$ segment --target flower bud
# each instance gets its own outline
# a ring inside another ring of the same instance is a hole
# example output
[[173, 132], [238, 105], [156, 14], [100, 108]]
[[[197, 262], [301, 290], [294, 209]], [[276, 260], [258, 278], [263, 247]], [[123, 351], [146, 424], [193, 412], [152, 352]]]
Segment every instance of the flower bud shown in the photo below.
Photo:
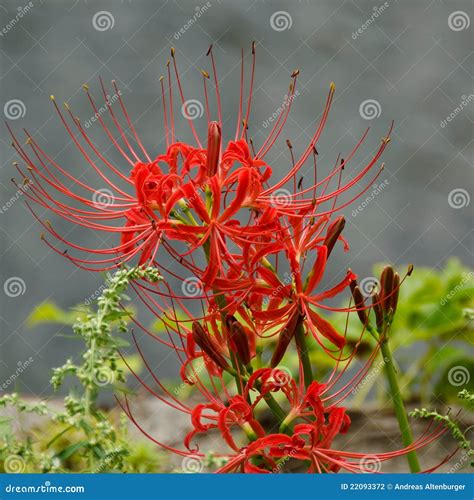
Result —
[[367, 313], [365, 307], [365, 303], [364, 298], [357, 284], [353, 289], [351, 288], [358, 316], [361, 322], [365, 326], [368, 322], [368, 318]]
[[224, 370], [228, 370], [228, 364], [225, 359], [221, 353], [219, 348], [215, 342], [209, 334], [199, 323], [195, 321], [192, 325], [192, 331], [193, 339], [198, 346], [202, 349], [205, 354], [221, 368]]
[[383, 328], [384, 318], [383, 311], [379, 294], [375, 292], [375, 293], [372, 294], [372, 299], [373, 309], [375, 314], [377, 329], [380, 330]]
[[239, 322], [238, 322], [234, 316], [230, 315], [226, 317], [226, 321], [228, 332], [228, 336], [231, 349], [235, 352], [238, 358], [244, 365], [249, 365], [251, 358], [249, 342], [244, 326]]
[[345, 219], [343, 216], [339, 216], [331, 223], [327, 231], [326, 237], [324, 241], [324, 246], [325, 244], [328, 250], [327, 254], [328, 258], [333, 249], [345, 225]]
[[207, 173], [209, 177], [213, 176], [217, 173], [219, 162], [220, 157], [221, 141], [221, 130], [220, 125], [215, 121], [209, 122], [208, 131], [207, 158]]
[[391, 303], [393, 282], [394, 276], [394, 269], [390, 266], [385, 266], [381, 274], [380, 284], [381, 286], [381, 301], [383, 310], [387, 313], [390, 309]]
[[279, 339], [271, 360], [271, 367], [273, 368], [277, 366], [280, 362], [284, 355], [290, 343], [296, 332], [298, 326], [301, 319], [301, 314], [297, 310], [290, 318], [285, 325], [280, 333]]
[[393, 279], [392, 290], [392, 294], [390, 300], [390, 308], [394, 314], [396, 311], [398, 302], [400, 285], [400, 277], [398, 273], [395, 273]]

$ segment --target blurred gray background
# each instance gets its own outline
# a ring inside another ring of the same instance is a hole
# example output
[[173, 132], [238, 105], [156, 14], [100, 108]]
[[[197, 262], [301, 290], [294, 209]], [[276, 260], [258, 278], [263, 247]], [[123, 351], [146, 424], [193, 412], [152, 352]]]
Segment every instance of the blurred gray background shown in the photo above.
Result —
[[[299, 90], [283, 140], [267, 159], [280, 177], [290, 166], [284, 139], [290, 136], [296, 148], [302, 148], [318, 121], [331, 80], [336, 82], [336, 95], [329, 123], [318, 147], [320, 169], [326, 173], [340, 152], [346, 156], [368, 124], [371, 133], [348, 177], [370, 156], [394, 119], [395, 127], [392, 142], [384, 156], [386, 168], [377, 182], [385, 187], [371, 195], [363, 210], [357, 208], [361, 201], [346, 209], [346, 235], [353, 249], [349, 255], [335, 254], [342, 274], [349, 265], [362, 276], [370, 275], [375, 261], [441, 267], [448, 256], [455, 255], [467, 264], [472, 265], [472, 143], [474, 98], [471, 78], [473, 70], [472, 1], [391, 0], [386, 2], [329, 0], [317, 1], [128, 1], [39, 1], [25, 2], [9, 1], [0, 3], [1, 106], [6, 120], [19, 134], [24, 126], [56, 161], [77, 176], [87, 169], [55, 115], [49, 97], [53, 93], [59, 102], [68, 101], [84, 122], [93, 115], [80, 85], [87, 82], [95, 96], [100, 96], [99, 77], [116, 80], [143, 141], [152, 157], [165, 151], [159, 85], [171, 46], [175, 46], [187, 97], [202, 100], [200, 68], [210, 69], [206, 51], [212, 42], [221, 78], [226, 134], [231, 135], [238, 101], [239, 55], [244, 46], [248, 63], [251, 40], [257, 43], [256, 87], [250, 134], [258, 145], [269, 130], [264, 124], [282, 104], [292, 70], [300, 68]], [[65, 336], [69, 329], [55, 326], [28, 329], [24, 321], [34, 306], [49, 299], [68, 309], [94, 294], [102, 281], [101, 275], [76, 271], [68, 261], [51, 252], [39, 239], [41, 229], [27, 210], [10, 179], [15, 174], [11, 163], [16, 159], [3, 126], [0, 189], [3, 207], [0, 213], [1, 240], [0, 381], [6, 380], [31, 356], [34, 361], [13, 386], [25, 393], [47, 394], [51, 366], [61, 365], [67, 356], [76, 352], [77, 342]], [[112, 149], [96, 123], [87, 130], [124, 172], [127, 166]], [[75, 227], [68, 237], [87, 246], [97, 244], [96, 236]], [[72, 229], [48, 213], [55, 226], [68, 232]], [[194, 122], [199, 131], [205, 135], [205, 117]], [[179, 126], [179, 137], [191, 138], [188, 128]], [[16, 281], [20, 285], [16, 292], [5, 292]]]

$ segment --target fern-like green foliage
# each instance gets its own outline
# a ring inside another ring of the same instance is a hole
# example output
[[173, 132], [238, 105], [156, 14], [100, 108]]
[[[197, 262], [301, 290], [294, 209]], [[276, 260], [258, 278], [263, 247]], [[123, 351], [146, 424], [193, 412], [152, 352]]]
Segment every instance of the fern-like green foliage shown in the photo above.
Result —
[[[127, 299], [125, 292], [131, 281], [140, 279], [155, 283], [161, 279], [157, 270], [153, 268], [122, 268], [114, 274], [107, 275], [94, 311], [89, 308], [76, 315], [73, 331], [82, 341], [85, 347], [78, 364], [69, 358], [61, 367], [53, 369], [51, 383], [54, 389], [61, 387], [69, 376], [76, 382], [64, 401], [64, 408], [59, 410], [52, 408], [45, 402], [33, 404], [23, 401], [16, 393], [0, 397], [0, 408], [12, 408], [19, 416], [29, 413], [48, 417], [51, 421], [47, 428], [42, 429], [38, 441], [31, 435], [24, 440], [20, 440], [7, 419], [0, 420], [0, 468], [7, 472], [56, 472], [60, 471], [101, 472], [116, 470], [127, 472], [151, 472], [142, 466], [153, 463], [152, 472], [157, 470], [156, 455], [151, 456], [143, 446], [139, 449], [127, 440], [124, 416], [115, 419], [97, 408], [97, 398], [102, 391], [109, 390], [125, 380], [124, 368], [117, 350], [127, 344], [116, 333], [126, 332], [129, 313], [121, 304]], [[30, 324], [49, 321], [70, 324], [72, 319], [71, 314], [50, 305], [42, 315], [37, 313], [30, 318]]]

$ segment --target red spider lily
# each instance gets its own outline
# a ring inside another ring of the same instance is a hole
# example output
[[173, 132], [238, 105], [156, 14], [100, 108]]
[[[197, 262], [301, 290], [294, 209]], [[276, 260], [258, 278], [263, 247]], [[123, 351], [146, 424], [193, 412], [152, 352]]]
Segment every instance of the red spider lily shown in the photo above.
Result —
[[[12, 133], [13, 145], [26, 166], [15, 165], [25, 181], [31, 180], [31, 188], [24, 192], [30, 208], [47, 233], [69, 248], [64, 252], [45, 237], [46, 244], [86, 270], [109, 270], [129, 262], [157, 267], [165, 279], [157, 284], [136, 283], [132, 285], [146, 308], [162, 321], [167, 335], [155, 335], [136, 319], [132, 319], [144, 332], [172, 350], [177, 359], [183, 383], [193, 386], [202, 399], [192, 407], [167, 388], [151, 369], [134, 336], [135, 342], [153, 382], [149, 383], [134, 373], [142, 386], [156, 398], [190, 417], [192, 427], [181, 450], [157, 441], [135, 420], [127, 399], [119, 404], [138, 428], [159, 445], [182, 456], [203, 456], [192, 442], [201, 434], [217, 432], [232, 452], [221, 456], [229, 461], [218, 471], [273, 472], [290, 456], [309, 472], [364, 471], [366, 467], [355, 462], [364, 455], [331, 448], [335, 437], [346, 433], [351, 422], [340, 404], [367, 373], [379, 349], [378, 344], [365, 365], [343, 383], [359, 344], [350, 352], [343, 336], [321, 314], [321, 310], [358, 313], [366, 332], [368, 312], [351, 270], [326, 290], [321, 287], [329, 259], [338, 242], [350, 249], [342, 234], [345, 218], [335, 215], [366, 191], [382, 171], [378, 161], [389, 141], [390, 130], [369, 162], [347, 180], [343, 175], [367, 136], [368, 129], [345, 159], [338, 158], [328, 175], [318, 180], [317, 145], [327, 121], [336, 88], [332, 82], [320, 121], [308, 144], [297, 158], [288, 139], [291, 165], [279, 180], [265, 158], [284, 131], [295, 93], [299, 70], [292, 73], [288, 96], [289, 103], [257, 150], [249, 136], [255, 66], [255, 47], [253, 43], [249, 93], [244, 100], [245, 66], [242, 52], [240, 96], [235, 135], [227, 140], [223, 139], [221, 97], [212, 46], [209, 51], [218, 119], [212, 120], [208, 72], [202, 71], [208, 143], [203, 146], [191, 118], [184, 113], [194, 140], [190, 143], [178, 141], [175, 135], [176, 90], [185, 111], [187, 103], [179, 75], [174, 48], [161, 87], [166, 146], [150, 155], [140, 140], [114, 81], [113, 86], [120, 110], [108, 105], [109, 127], [87, 86], [85, 92], [102, 130], [125, 163], [115, 166], [90, 138], [67, 104], [63, 113], [53, 97], [54, 108], [74, 144], [102, 186], [101, 190], [72, 175], [43, 150], [29, 133], [25, 145]], [[89, 248], [63, 238], [48, 221], [43, 221], [34, 204], [75, 225], [117, 237], [110, 248]], [[307, 378], [305, 336], [310, 334], [336, 365], [324, 385]], [[401, 279], [388, 269], [383, 273], [381, 295], [373, 305], [376, 316], [394, 314]], [[438, 428], [401, 450], [375, 455], [381, 462], [427, 445], [444, 431]], [[294, 341], [299, 359], [299, 374], [294, 378], [278, 366]], [[336, 309], [326, 303], [351, 285], [356, 305]], [[303, 189], [301, 173], [310, 161], [314, 177], [310, 186]], [[271, 425], [261, 424], [261, 409], [266, 403], [274, 415]], [[341, 194], [349, 194], [349, 199], [341, 204], [338, 200]], [[199, 316], [195, 310], [196, 299], [203, 309]], [[107, 90], [101, 80], [102, 95], [107, 100]], [[187, 290], [189, 278], [194, 288]]]
[[[283, 132], [293, 100], [289, 99], [289, 104], [257, 151], [250, 147], [248, 138], [255, 66], [255, 45], [253, 45], [249, 95], [244, 106], [244, 59], [242, 55], [240, 100], [235, 137], [225, 145], [221, 137], [222, 117], [220, 92], [212, 50], [208, 53], [212, 63], [218, 120], [212, 122], [207, 84], [210, 75], [203, 71], [206, 111], [209, 127], [207, 148], [203, 148], [192, 121], [187, 119], [196, 145], [175, 141], [174, 125], [173, 88], [177, 87], [182, 103], [186, 104], [173, 49], [172, 54], [175, 84], [168, 64], [168, 89], [161, 80], [166, 142], [166, 152], [157, 155], [154, 160], [142, 144], [123, 102], [122, 94], [114, 81], [113, 86], [119, 108], [115, 111], [113, 104], [106, 107], [111, 123], [109, 127], [88, 87], [84, 86], [91, 107], [103, 132], [130, 168], [130, 175], [124, 174], [124, 166], [111, 163], [89, 136], [79, 120], [67, 104], [65, 116], [52, 96], [54, 106], [71, 139], [89, 167], [102, 185], [98, 188], [74, 176], [41, 149], [35, 138], [26, 132], [27, 142], [24, 146], [12, 132], [13, 144], [27, 168], [16, 166], [22, 176], [33, 181], [27, 195], [30, 201], [75, 225], [104, 233], [113, 233], [122, 238], [109, 248], [89, 248], [65, 239], [49, 223], [41, 222], [46, 232], [71, 249], [66, 255], [75, 264], [86, 269], [99, 270], [111, 269], [135, 258], [141, 264], [159, 265], [155, 258], [161, 246], [199, 276], [205, 286], [211, 286], [217, 277], [237, 273], [242, 262], [228, 251], [228, 241], [235, 243], [242, 253], [255, 252], [247, 247], [272, 246], [276, 229], [285, 229], [293, 218], [304, 219], [300, 224], [302, 232], [304, 224], [322, 217], [328, 217], [348, 203], [336, 207], [337, 196], [353, 189], [376, 164], [389, 139], [384, 139], [374, 158], [349, 181], [328, 193], [328, 186], [350, 162], [366, 137], [367, 131], [350, 154], [323, 179], [305, 189], [289, 193], [282, 205], [278, 193], [288, 183], [295, 183], [298, 174], [310, 158], [323, 131], [333, 99], [334, 87], [332, 83], [321, 119], [308, 145], [285, 176], [272, 184], [272, 169], [265, 163], [265, 157]], [[203, 269], [197, 268], [188, 257], [199, 247], [205, 247], [212, 263]], [[184, 255], [173, 248], [171, 240], [182, 240], [190, 246]], [[241, 223], [237, 217], [243, 208], [252, 214], [247, 224]], [[294, 96], [298, 72], [292, 74], [289, 96]], [[106, 88], [101, 80], [102, 96], [109, 102]], [[47, 240], [48, 245], [60, 253], [65, 253]], [[83, 253], [84, 257], [73, 255], [74, 251]], [[354, 197], [364, 192], [364, 187]]]

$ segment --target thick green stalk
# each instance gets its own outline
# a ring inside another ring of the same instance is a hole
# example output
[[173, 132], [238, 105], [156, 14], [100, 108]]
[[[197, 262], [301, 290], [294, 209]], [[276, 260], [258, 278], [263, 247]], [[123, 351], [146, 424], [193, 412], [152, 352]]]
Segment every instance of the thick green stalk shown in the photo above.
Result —
[[[385, 362], [385, 370], [387, 377], [391, 398], [393, 402], [395, 413], [399, 426], [403, 443], [405, 447], [410, 446], [413, 442], [413, 437], [404, 405], [399, 386], [397, 376], [397, 372], [392, 354], [386, 337], [382, 339], [381, 346], [381, 353]], [[413, 474], [421, 471], [416, 451], [412, 451], [407, 454], [407, 460], [411, 471]]]

